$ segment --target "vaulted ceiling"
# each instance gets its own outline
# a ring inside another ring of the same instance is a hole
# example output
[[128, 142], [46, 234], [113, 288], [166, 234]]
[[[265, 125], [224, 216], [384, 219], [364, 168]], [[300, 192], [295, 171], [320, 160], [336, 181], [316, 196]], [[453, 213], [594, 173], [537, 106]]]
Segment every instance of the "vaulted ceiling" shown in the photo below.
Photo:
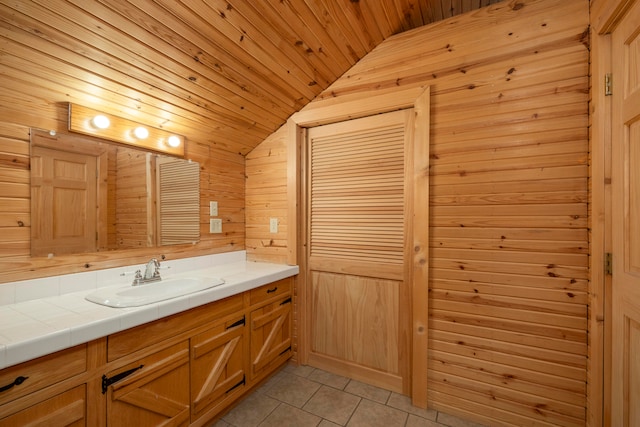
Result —
[[[59, 112], [68, 101], [183, 134], [190, 140], [238, 153], [246, 154], [387, 37], [423, 25], [492, 4], [498, 0], [32, 0], [0, 0], [0, 73], [4, 80], [5, 102], [13, 96], [32, 97], [33, 111], [15, 111], [17, 117], [46, 117], [48, 112], [57, 111], [57, 121], [67, 120]], [[34, 119], [30, 125], [48, 127], [50, 121]]]

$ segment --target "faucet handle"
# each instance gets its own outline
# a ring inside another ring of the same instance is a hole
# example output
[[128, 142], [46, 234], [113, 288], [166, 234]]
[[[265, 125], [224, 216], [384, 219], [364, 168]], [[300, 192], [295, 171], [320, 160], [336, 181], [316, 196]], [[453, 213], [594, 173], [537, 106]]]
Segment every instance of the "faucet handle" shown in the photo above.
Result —
[[143, 277], [140, 269], [137, 269], [135, 273], [134, 279], [132, 283], [133, 287], [134, 286], [138, 285], [143, 282]]
[[135, 271], [130, 271], [122, 272], [118, 275], [123, 277], [131, 275], [135, 275], [136, 278], [139, 274], [141, 277], [141, 271], [142, 270], [138, 269]]

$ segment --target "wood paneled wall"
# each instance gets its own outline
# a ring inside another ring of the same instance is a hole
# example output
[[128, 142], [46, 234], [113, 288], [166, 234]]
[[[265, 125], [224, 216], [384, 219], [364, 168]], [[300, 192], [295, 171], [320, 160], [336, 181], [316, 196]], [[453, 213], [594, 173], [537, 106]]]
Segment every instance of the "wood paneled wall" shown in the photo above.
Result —
[[490, 425], [584, 425], [587, 388], [587, 320], [589, 283], [588, 184], [588, 95], [589, 91], [588, 0], [527, 0], [506, 2], [395, 36], [378, 46], [311, 104], [322, 102], [339, 103], [369, 96], [375, 91], [421, 85], [431, 86], [431, 154], [430, 285], [429, 326], [430, 345], [428, 367], [429, 406]]
[[148, 201], [148, 195], [152, 193], [153, 189], [148, 187], [150, 171], [147, 165], [149, 153], [118, 150], [116, 160], [117, 173], [116, 184], [116, 237], [119, 249], [146, 248], [155, 240], [155, 224], [152, 220], [152, 207]]
[[[120, 266], [146, 262], [150, 258], [163, 254], [169, 259], [240, 250], [245, 249], [244, 180], [245, 161], [244, 156], [213, 148], [208, 144], [192, 140], [187, 143], [185, 157], [200, 163], [200, 242], [194, 245], [189, 244], [154, 248], [108, 251], [90, 254], [62, 256], [51, 258], [30, 256], [30, 183], [29, 159], [30, 123], [27, 116], [18, 115], [13, 122], [0, 122], [0, 272], [0, 284], [6, 282]], [[209, 234], [209, 200], [218, 201], [219, 217], [223, 219], [223, 234]], [[11, 85], [11, 78], [0, 80], [0, 94], [4, 85]], [[5, 103], [10, 101], [0, 96], [0, 102]], [[21, 99], [14, 99], [10, 102], [21, 103]], [[56, 120], [52, 116], [43, 120]], [[49, 114], [47, 109], [40, 114]]]
[[[271, 135], [261, 144], [249, 153], [246, 157], [246, 220], [247, 236], [246, 243], [248, 256], [251, 260], [281, 263], [286, 263], [288, 247], [287, 234], [289, 225], [287, 214], [288, 203], [287, 196], [287, 134], [286, 126]], [[278, 233], [270, 233], [270, 218], [276, 218], [278, 222]]]

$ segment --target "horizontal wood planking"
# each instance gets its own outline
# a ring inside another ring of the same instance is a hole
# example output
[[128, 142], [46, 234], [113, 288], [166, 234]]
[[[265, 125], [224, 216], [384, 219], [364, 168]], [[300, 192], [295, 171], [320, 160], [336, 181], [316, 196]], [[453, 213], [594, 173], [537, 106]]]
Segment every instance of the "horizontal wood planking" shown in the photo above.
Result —
[[[431, 407], [493, 425], [584, 425], [586, 400], [587, 320], [589, 293], [588, 174], [589, 170], [588, 121], [588, 52], [584, 36], [588, 25], [588, 2], [562, 2], [558, 0], [520, 1], [517, 8], [509, 1], [447, 21], [395, 36], [379, 46], [318, 97], [318, 102], [338, 104], [339, 100], [370, 96], [373, 88], [384, 91], [394, 87], [431, 85], [430, 208], [429, 403]], [[336, 194], [319, 208], [330, 210], [351, 194]]]
[[[287, 158], [288, 154], [286, 146], [287, 128], [282, 127], [246, 156], [246, 236], [247, 256], [249, 260], [282, 263], [287, 263], [288, 246], [291, 242], [287, 242], [287, 211], [289, 202], [287, 198]], [[278, 218], [278, 233], [270, 233], [269, 222], [270, 218]]]
[[14, 117], [17, 123], [61, 131], [65, 127], [57, 104], [70, 101], [99, 106], [101, 111], [136, 117], [141, 121], [224, 147], [230, 152], [246, 154], [380, 42], [392, 34], [499, 1], [463, 2], [452, 8], [450, 1], [434, 2], [426, 0], [388, 0], [372, 6], [365, 3], [300, 0], [265, 4], [235, 0], [188, 4], [179, 2], [138, 0], [89, 1], [38, 0], [1, 5], [3, 52], [0, 112]]
[[0, 214], [0, 258], [14, 256], [28, 256], [30, 252], [31, 220], [30, 209], [30, 178], [29, 143], [30, 137], [28, 128], [0, 122], [0, 204], [2, 208]]

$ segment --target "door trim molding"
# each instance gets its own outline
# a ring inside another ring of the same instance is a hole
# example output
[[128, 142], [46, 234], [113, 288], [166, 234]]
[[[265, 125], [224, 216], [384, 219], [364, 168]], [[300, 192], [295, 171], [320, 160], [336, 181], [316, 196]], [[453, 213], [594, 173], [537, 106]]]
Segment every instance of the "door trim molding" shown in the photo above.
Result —
[[610, 96], [605, 96], [604, 87], [605, 74], [612, 72], [611, 39], [610, 32], [614, 30], [626, 12], [636, 0], [592, 0], [590, 6], [591, 42], [591, 85], [590, 118], [591, 128], [590, 141], [591, 161], [590, 170], [591, 187], [590, 200], [591, 204], [590, 279], [590, 292], [588, 328], [590, 338], [588, 379], [587, 384], [587, 425], [594, 426], [611, 425], [611, 333], [611, 295], [612, 277], [604, 273], [605, 253], [612, 252], [612, 230], [611, 215], [612, 211], [611, 186], [612, 166], [611, 162], [612, 146], [612, 101]]
[[[287, 139], [288, 163], [287, 176], [288, 210], [289, 224], [305, 224], [304, 205], [301, 191], [307, 180], [300, 174], [306, 128], [414, 107], [415, 113], [413, 151], [426, 157], [424, 162], [415, 162], [410, 172], [414, 175], [413, 191], [415, 196], [419, 192], [419, 200], [414, 200], [414, 209], [424, 211], [428, 218], [429, 183], [428, 154], [429, 146], [430, 86], [417, 86], [401, 89], [371, 90], [334, 97], [318, 98], [288, 120]], [[413, 248], [412, 261], [407, 267], [411, 286], [411, 323], [412, 327], [411, 348], [412, 357], [410, 378], [412, 402], [415, 406], [427, 408], [427, 396], [428, 310], [417, 310], [412, 307], [428, 307], [428, 224], [421, 223], [414, 218], [410, 225], [412, 240], [407, 247]], [[298, 362], [308, 364], [310, 351], [309, 337], [310, 331], [309, 317], [306, 309], [308, 298], [306, 278], [304, 274], [298, 276], [296, 298], [297, 352]], [[300, 271], [307, 271], [304, 241], [301, 226], [289, 227], [287, 239], [289, 250], [287, 263], [300, 265]]]

